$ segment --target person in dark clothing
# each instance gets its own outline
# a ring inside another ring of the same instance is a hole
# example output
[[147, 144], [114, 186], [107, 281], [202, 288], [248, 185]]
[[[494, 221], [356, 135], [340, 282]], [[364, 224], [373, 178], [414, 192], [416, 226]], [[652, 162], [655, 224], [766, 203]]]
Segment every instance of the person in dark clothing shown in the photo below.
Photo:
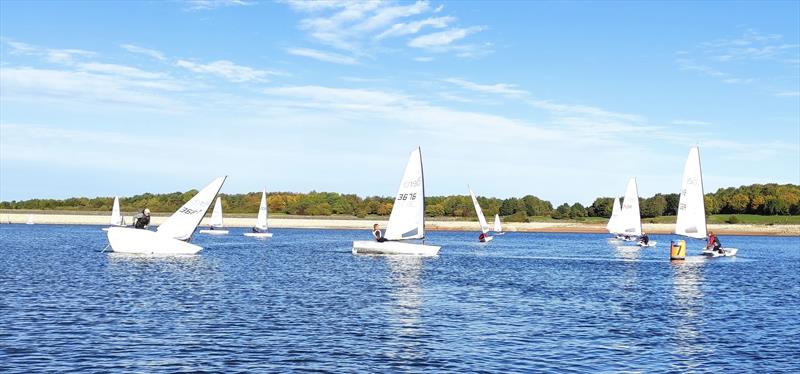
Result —
[[372, 234], [376, 241], [379, 242], [383, 242], [387, 241], [387, 239], [383, 237], [383, 235], [380, 230], [378, 224], [374, 224], [373, 227]]
[[485, 242], [486, 240], [486, 236], [488, 236], [484, 233], [481, 233], [478, 238], [480, 242]]
[[640, 238], [640, 242], [646, 245], [649, 243], [649, 236], [645, 233], [643, 232]]
[[719, 239], [715, 233], [709, 231], [708, 235], [708, 239], [707, 250], [712, 250], [719, 253], [723, 253], [724, 251], [722, 249], [721, 243]]
[[141, 213], [137, 214], [134, 218], [134, 228], [139, 229], [146, 229], [148, 226], [150, 222], [150, 210], [146, 207]]

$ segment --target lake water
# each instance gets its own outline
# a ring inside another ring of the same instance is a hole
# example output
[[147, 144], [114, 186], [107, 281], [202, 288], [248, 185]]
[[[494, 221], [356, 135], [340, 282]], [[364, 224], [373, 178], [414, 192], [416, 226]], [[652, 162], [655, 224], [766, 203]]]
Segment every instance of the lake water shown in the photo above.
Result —
[[267, 240], [246, 239], [237, 228], [225, 237], [195, 236], [194, 242], [206, 248], [196, 257], [157, 258], [101, 253], [108, 240], [98, 226], [2, 225], [0, 229], [0, 372], [65, 371], [260, 371], [320, 370], [342, 372], [479, 372], [787, 372], [800, 370], [800, 238], [722, 236], [723, 245], [740, 248], [738, 258], [705, 259], [696, 255], [702, 243], [690, 241], [687, 261], [669, 262], [668, 245], [672, 236], [652, 235], [660, 243], [655, 249], [619, 248], [609, 244], [605, 235], [509, 233], [486, 245], [477, 243], [477, 232], [431, 232], [429, 242], [443, 246], [438, 258], [352, 256], [351, 241], [370, 238], [369, 230], [274, 230], [275, 236]]

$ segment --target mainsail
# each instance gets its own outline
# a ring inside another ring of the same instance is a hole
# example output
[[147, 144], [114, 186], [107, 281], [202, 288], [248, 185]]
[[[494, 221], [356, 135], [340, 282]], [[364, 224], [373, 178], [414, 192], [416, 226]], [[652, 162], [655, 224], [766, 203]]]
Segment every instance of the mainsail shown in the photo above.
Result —
[[222, 227], [224, 226], [223, 222], [223, 218], [221, 201], [221, 197], [217, 197], [212, 213], [210, 223], [211, 227]]
[[706, 225], [706, 219], [704, 205], [704, 196], [702, 174], [699, 155], [699, 147], [695, 146], [690, 149], [684, 169], [675, 230], [676, 234], [694, 238], [705, 238], [707, 234]]
[[482, 211], [478, 201], [470, 187], [468, 187], [473, 204], [481, 227], [481, 231], [485, 234], [489, 231], [489, 226]]
[[621, 208], [619, 198], [614, 197], [612, 212], [606, 227], [609, 233], [616, 234], [622, 233], [619, 228], [619, 223], [621, 212]]
[[262, 195], [257, 218], [256, 224], [256, 228], [263, 230], [268, 230], [268, 214], [266, 194], [266, 188], [263, 189]]
[[619, 228], [621, 233], [627, 235], [636, 236], [641, 235], [642, 231], [641, 226], [640, 210], [639, 203], [638, 190], [635, 178], [631, 178], [628, 183], [624, 199], [622, 203], [621, 210], [620, 224]]
[[502, 232], [501, 222], [500, 219], [499, 214], [497, 214], [495, 215], [494, 228], [493, 232]]
[[112, 208], [111, 220], [110, 224], [114, 226], [120, 226], [124, 225], [123, 219], [120, 212], [120, 207], [119, 198], [115, 196]]
[[159, 234], [168, 236], [178, 240], [186, 240], [190, 239], [195, 229], [205, 215], [213, 200], [221, 188], [227, 177], [226, 176], [217, 178], [199, 192], [159, 226], [157, 230]]
[[424, 238], [424, 180], [422, 164], [421, 150], [418, 148], [411, 153], [396, 196], [390, 216], [388, 225], [384, 237], [389, 240], [419, 239]]

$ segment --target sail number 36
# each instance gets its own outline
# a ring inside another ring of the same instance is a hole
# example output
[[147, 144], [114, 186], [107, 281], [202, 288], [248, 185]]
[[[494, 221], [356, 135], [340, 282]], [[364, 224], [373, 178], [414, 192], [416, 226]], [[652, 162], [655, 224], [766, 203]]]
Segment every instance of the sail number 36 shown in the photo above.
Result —
[[409, 193], [405, 194], [400, 194], [396, 197], [398, 201], [403, 200], [403, 201], [408, 200], [415, 200], [416, 198], [417, 193]]

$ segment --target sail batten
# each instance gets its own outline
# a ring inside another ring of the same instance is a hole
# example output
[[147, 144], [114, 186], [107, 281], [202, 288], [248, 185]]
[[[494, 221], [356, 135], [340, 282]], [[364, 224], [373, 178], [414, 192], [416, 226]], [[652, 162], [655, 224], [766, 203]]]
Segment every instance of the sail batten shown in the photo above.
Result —
[[682, 181], [675, 231], [676, 234], [698, 239], [705, 238], [707, 234], [702, 173], [699, 155], [699, 147], [696, 146], [691, 148], [685, 166]]
[[422, 170], [422, 162], [421, 151], [418, 147], [410, 154], [394, 203], [384, 237], [389, 240], [397, 240], [420, 239], [424, 238], [424, 180]]

